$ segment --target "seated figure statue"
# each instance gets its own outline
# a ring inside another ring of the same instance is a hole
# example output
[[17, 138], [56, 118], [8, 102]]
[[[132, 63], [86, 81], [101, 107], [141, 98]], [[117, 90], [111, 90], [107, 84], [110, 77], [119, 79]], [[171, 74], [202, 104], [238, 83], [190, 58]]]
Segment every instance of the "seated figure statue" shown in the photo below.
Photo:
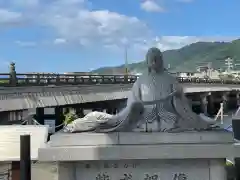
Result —
[[171, 76], [164, 68], [162, 54], [158, 48], [150, 48], [146, 55], [146, 62], [148, 70], [145, 74], [141, 75], [134, 84], [127, 100], [127, 106], [116, 115], [112, 115], [101, 112], [92, 112], [88, 114], [83, 118], [78, 119], [65, 127], [65, 131], [70, 132], [84, 132], [88, 131], [101, 132], [124, 131], [160, 132], [177, 132], [193, 130], [207, 130], [212, 124], [202, 119], [198, 115], [194, 113], [188, 103], [188, 101], [184, 94], [181, 86], [175, 77]]

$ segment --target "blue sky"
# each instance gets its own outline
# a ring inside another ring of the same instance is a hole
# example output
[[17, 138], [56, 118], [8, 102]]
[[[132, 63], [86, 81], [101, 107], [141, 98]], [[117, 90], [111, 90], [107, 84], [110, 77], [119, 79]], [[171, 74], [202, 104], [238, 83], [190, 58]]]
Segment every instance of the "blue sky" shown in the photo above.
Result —
[[17, 72], [61, 72], [88, 71], [103, 66], [112, 66], [124, 63], [124, 49], [127, 48], [128, 52], [129, 63], [139, 61], [144, 59], [144, 54], [149, 46], [156, 46], [163, 50], [176, 49], [194, 42], [201, 41], [230, 41], [239, 37], [240, 27], [239, 20], [240, 0], [234, 0], [228, 1], [224, 0], [0, 0], [0, 72], [7, 72], [9, 62], [14, 61], [16, 65]]

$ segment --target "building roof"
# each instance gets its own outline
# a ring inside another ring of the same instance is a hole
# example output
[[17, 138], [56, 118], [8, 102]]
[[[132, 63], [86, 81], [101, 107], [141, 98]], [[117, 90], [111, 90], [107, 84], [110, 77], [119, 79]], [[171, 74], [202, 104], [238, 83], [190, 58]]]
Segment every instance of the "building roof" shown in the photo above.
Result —
[[40, 147], [44, 147], [47, 141], [48, 131], [48, 126], [25, 125], [11, 125], [9, 126], [0, 126], [0, 161], [19, 161], [20, 159], [20, 135], [29, 134], [31, 135], [31, 159], [33, 160], [37, 160], [38, 158], [38, 150]]

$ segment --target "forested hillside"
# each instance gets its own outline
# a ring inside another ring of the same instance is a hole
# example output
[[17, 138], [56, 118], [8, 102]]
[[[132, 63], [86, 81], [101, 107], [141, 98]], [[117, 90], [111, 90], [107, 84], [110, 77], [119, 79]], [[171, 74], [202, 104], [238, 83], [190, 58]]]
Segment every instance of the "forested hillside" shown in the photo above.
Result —
[[[199, 42], [189, 45], [177, 50], [170, 50], [163, 52], [163, 55], [166, 68], [169, 63], [172, 71], [195, 71], [197, 66], [209, 63], [207, 62], [212, 62], [212, 66], [215, 68], [225, 68], [225, 64], [224, 60], [228, 57], [233, 58], [236, 63], [240, 63], [240, 39], [230, 42]], [[92, 72], [103, 74], [120, 74], [125, 72], [124, 65], [116, 67], [105, 67], [97, 69]], [[138, 62], [140, 63], [129, 64], [129, 70], [132, 71], [139, 72], [143, 71], [144, 67], [144, 62]], [[235, 68], [238, 69], [240, 68], [236, 66]]]

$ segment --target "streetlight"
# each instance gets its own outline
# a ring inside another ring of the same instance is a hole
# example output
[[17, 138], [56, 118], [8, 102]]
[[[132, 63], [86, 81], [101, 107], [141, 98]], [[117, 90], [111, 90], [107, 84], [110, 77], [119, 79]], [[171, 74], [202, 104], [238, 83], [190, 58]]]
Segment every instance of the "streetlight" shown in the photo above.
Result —
[[124, 47], [124, 52], [125, 66], [125, 75], [128, 75], [128, 46], [127, 48], [128, 39], [127, 38], [123, 38], [122, 41], [122, 43]]
[[126, 45], [124, 46], [125, 56], [125, 75], [128, 75], [128, 50]]

